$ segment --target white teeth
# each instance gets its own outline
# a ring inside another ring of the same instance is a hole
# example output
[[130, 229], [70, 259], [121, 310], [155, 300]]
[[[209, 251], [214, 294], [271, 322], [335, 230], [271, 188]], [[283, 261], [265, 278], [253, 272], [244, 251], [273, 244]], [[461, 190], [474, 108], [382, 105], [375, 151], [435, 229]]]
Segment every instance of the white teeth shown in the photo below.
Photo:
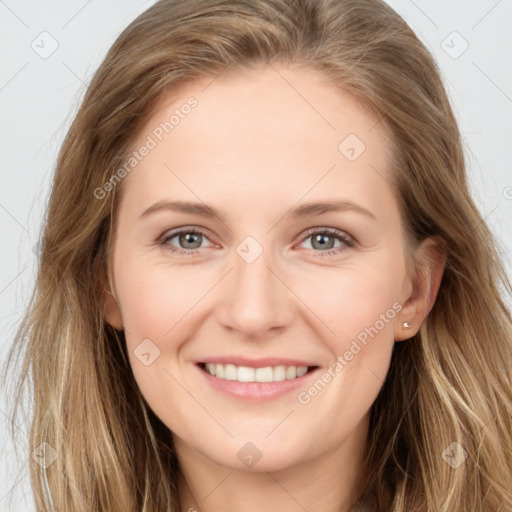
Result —
[[286, 366], [282, 365], [277, 366], [273, 367], [273, 381], [281, 381], [286, 380]]
[[307, 367], [301, 366], [302, 367], [297, 367], [297, 371], [296, 373], [297, 377], [300, 377], [306, 374], [307, 372]]
[[291, 366], [286, 368], [286, 379], [292, 379], [296, 378], [296, 372], [297, 368], [293, 366]]
[[308, 366], [290, 366], [280, 365], [257, 368], [241, 366], [236, 366], [232, 364], [215, 364], [209, 363], [205, 365], [206, 371], [211, 375], [226, 380], [236, 380], [240, 382], [275, 382], [294, 379], [307, 374]]
[[229, 380], [237, 380], [237, 369], [234, 365], [230, 364], [229, 364], [225, 366], [224, 377], [224, 379]]
[[260, 382], [272, 382], [273, 380], [273, 372], [272, 367], [264, 367], [262, 368], [257, 368], [255, 371], [255, 381]]
[[254, 382], [255, 370], [254, 368], [249, 367], [239, 366], [237, 369], [237, 380], [240, 382]]

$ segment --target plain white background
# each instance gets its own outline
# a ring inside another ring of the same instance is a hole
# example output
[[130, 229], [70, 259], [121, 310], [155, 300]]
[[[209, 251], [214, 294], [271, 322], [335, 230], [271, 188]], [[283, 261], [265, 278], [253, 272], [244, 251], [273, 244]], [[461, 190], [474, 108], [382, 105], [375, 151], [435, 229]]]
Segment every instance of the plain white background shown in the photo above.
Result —
[[[0, 214], [2, 240], [0, 286], [0, 310], [2, 333], [0, 360], [1, 365], [33, 286], [36, 264], [36, 245], [58, 150], [92, 74], [121, 30], [140, 13], [153, 4], [154, 0], [74, 0], [70, 1], [0, 0], [0, 30], [2, 66], [0, 72], [1, 131], [3, 144], [1, 153]], [[512, 277], [512, 46], [512, 0], [457, 0], [449, 3], [439, 0], [388, 0], [389, 4], [406, 20], [433, 54], [439, 65], [462, 132], [469, 166], [468, 170], [474, 198], [482, 214], [502, 244], [508, 272]], [[0, 398], [0, 509], [13, 512], [33, 510], [27, 461], [15, 459], [7, 427], [8, 423], [5, 391]], [[27, 442], [28, 426], [20, 422], [17, 426], [21, 442]], [[21, 455], [26, 446], [20, 445]]]

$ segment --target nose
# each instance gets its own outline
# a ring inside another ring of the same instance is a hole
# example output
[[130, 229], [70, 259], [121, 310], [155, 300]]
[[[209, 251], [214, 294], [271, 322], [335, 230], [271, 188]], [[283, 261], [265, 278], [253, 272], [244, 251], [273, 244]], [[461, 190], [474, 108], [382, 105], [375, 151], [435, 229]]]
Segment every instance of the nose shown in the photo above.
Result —
[[295, 313], [294, 295], [286, 283], [285, 271], [270, 256], [270, 250], [265, 250], [256, 260], [249, 263], [235, 252], [233, 259], [233, 268], [222, 284], [222, 298], [217, 309], [217, 318], [220, 324], [227, 329], [237, 331], [241, 337], [254, 339], [266, 336], [271, 332], [276, 334], [292, 324]]

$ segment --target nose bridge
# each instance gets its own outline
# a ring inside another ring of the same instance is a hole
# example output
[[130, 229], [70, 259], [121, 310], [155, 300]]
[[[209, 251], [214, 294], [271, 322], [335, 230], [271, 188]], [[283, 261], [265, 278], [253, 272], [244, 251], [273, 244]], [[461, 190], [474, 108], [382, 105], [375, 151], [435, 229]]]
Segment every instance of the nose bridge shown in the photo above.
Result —
[[266, 247], [253, 237], [249, 236], [244, 239], [235, 249], [233, 256], [233, 270], [230, 274], [230, 284], [225, 288], [220, 309], [220, 319], [224, 326], [232, 328], [242, 332], [247, 336], [252, 336], [263, 333], [273, 328], [286, 326], [293, 319], [293, 306], [290, 300], [289, 292], [284, 284], [275, 274], [279, 274], [279, 265], [271, 247]]

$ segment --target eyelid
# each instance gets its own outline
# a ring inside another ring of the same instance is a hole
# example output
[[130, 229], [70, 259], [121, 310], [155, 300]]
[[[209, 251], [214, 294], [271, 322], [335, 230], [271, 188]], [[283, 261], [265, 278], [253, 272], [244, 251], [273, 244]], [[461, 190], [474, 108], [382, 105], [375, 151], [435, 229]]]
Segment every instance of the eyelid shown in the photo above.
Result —
[[184, 232], [189, 233], [194, 233], [203, 235], [206, 238], [211, 241], [212, 236], [210, 235], [210, 231], [206, 228], [199, 226], [191, 225], [187, 225], [165, 231], [158, 239], [158, 242], [164, 242], [169, 239], [174, 237]]
[[323, 233], [331, 235], [343, 239], [346, 243], [350, 242], [353, 246], [357, 242], [355, 238], [351, 235], [344, 231], [336, 228], [323, 227], [315, 228], [311, 228], [306, 231], [302, 236], [301, 241], [303, 241], [313, 234], [318, 233]]

